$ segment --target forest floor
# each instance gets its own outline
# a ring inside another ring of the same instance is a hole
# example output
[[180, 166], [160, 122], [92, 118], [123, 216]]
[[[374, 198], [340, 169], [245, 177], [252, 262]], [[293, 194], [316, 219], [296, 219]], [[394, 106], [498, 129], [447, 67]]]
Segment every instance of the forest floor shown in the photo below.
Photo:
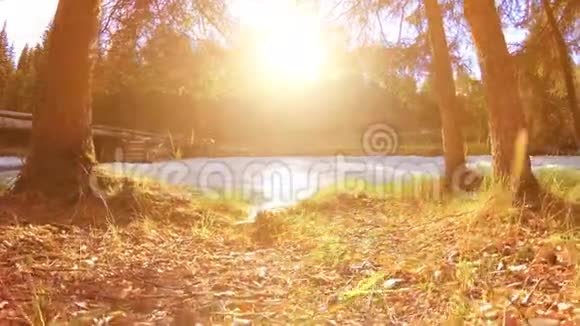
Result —
[[[492, 189], [476, 196], [437, 202], [408, 198], [378, 198], [371, 194], [349, 193], [321, 196], [285, 210], [260, 214], [255, 223], [243, 223], [248, 208], [243, 203], [223, 202], [201, 198], [193, 193], [144, 183], [127, 198], [112, 200], [106, 211], [81, 207], [66, 211], [48, 209], [38, 201], [24, 210], [18, 201], [30, 203], [30, 198], [0, 199], [0, 250], [0, 325], [180, 325], [318, 324], [341, 325], [381, 324], [478, 324], [485, 322], [509, 325], [572, 325], [580, 323], [580, 229], [569, 222], [578, 214], [562, 206], [546, 204], [541, 211], [532, 212], [511, 208], [509, 197]], [[561, 182], [554, 180], [547, 186], [557, 192], [569, 194], [579, 183], [580, 178]], [[72, 223], [54, 216], [72, 218]], [[123, 204], [127, 210], [115, 209]]]

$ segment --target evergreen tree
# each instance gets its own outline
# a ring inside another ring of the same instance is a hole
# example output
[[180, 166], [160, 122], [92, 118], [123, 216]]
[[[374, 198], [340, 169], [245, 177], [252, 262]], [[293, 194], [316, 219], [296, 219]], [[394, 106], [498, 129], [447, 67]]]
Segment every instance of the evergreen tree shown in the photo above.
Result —
[[17, 67], [17, 71], [24, 73], [28, 73], [30, 69], [30, 63], [31, 65], [30, 59], [31, 59], [30, 55], [30, 51], [28, 45], [29, 44], [25, 44], [18, 61]]
[[551, 5], [548, 0], [542, 0], [542, 6], [545, 12], [550, 30], [558, 52], [558, 59], [565, 84], [569, 109], [574, 122], [575, 137], [577, 147], [580, 147], [580, 108], [578, 105], [577, 93], [576, 93], [573, 68], [573, 62], [563, 34], [559, 26]]
[[6, 94], [7, 88], [12, 77], [14, 70], [13, 62], [12, 49], [9, 43], [7, 32], [7, 26], [6, 22], [5, 22], [1, 31], [0, 32], [0, 108], [6, 108]]
[[32, 112], [33, 103], [34, 101], [33, 92], [37, 77], [32, 65], [31, 58], [32, 53], [29, 49], [28, 45], [25, 45], [19, 58], [16, 71], [15, 72], [10, 80], [9, 84], [6, 89], [6, 107], [12, 110], [24, 112]]
[[46, 58], [45, 49], [45, 44], [44, 42], [33, 47], [29, 47], [27, 43], [23, 49], [17, 63], [16, 69], [12, 74], [4, 90], [4, 98], [3, 103], [5, 108], [12, 110], [23, 112], [33, 112], [39, 103], [41, 86], [42, 85], [41, 74]]
[[447, 186], [465, 186], [467, 185], [455, 184], [460, 180], [454, 180], [465, 168], [466, 159], [465, 157], [463, 132], [459, 123], [460, 112], [460, 108], [456, 93], [456, 88], [454, 83], [452, 62], [444, 28], [443, 15], [439, 4], [437, 0], [425, 0], [424, 3], [428, 24], [428, 33], [430, 42], [432, 61], [432, 70], [434, 85], [439, 106], [442, 124], [443, 142], [443, 149], [445, 161], [445, 175]]
[[46, 85], [41, 92], [43, 101], [36, 111], [31, 141], [31, 151], [13, 189], [15, 193], [28, 191], [42, 193], [48, 196], [66, 198], [78, 198], [84, 194], [92, 194], [89, 182], [95, 162], [91, 128], [91, 86], [92, 50], [98, 37], [98, 28], [100, 0], [85, 1], [69, 0], [60, 0], [55, 17], [53, 30], [49, 38], [46, 71]]
[[40, 43], [36, 45], [30, 55], [30, 63], [33, 76], [33, 83], [31, 93], [32, 101], [31, 110], [34, 112], [41, 104], [42, 97], [41, 96], [42, 91], [46, 84], [47, 56], [49, 38], [52, 27], [52, 23], [45, 31], [45, 32]]
[[[577, 101], [571, 60], [568, 60], [568, 48], [571, 54], [574, 47], [573, 39], [575, 34], [574, 23], [568, 16], [572, 9], [572, 2], [565, 0], [556, 2], [553, 7], [543, 1], [537, 1], [531, 2], [529, 9], [530, 14], [519, 23], [527, 29], [528, 35], [515, 55], [518, 71], [520, 93], [522, 97], [530, 134], [530, 144], [533, 151], [540, 153], [554, 153], [573, 150], [576, 146], [575, 137], [576, 122], [580, 116], [574, 108]], [[566, 43], [563, 39], [571, 41]]]
[[472, 36], [476, 46], [482, 74], [483, 85], [490, 118], [490, 128], [494, 175], [496, 181], [511, 189], [518, 200], [537, 200], [540, 189], [539, 185], [531, 169], [531, 162], [528, 153], [526, 126], [522, 102], [518, 93], [516, 68], [509, 54], [502, 28], [501, 21], [493, 0], [464, 0], [464, 13], [472, 32]]

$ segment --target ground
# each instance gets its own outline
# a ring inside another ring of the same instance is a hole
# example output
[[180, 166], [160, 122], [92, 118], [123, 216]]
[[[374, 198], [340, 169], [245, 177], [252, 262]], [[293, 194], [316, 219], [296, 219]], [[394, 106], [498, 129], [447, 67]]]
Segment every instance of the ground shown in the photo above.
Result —
[[[419, 198], [386, 198], [367, 193], [324, 194], [286, 210], [261, 213], [253, 224], [244, 222], [248, 208], [245, 204], [210, 200], [188, 191], [143, 183], [133, 187], [129, 201], [123, 188], [113, 196], [106, 210], [87, 207], [49, 211], [44, 207], [20, 207], [28, 198], [12, 198], [0, 208], [0, 325], [104, 325], [159, 324], [164, 325], [225, 324], [332, 324], [341, 325], [418, 323], [423, 324], [479, 324], [486, 321], [509, 325], [551, 325], [580, 323], [580, 230], [572, 223], [577, 213], [561, 205], [544, 205], [544, 210], [533, 212], [513, 208], [507, 195], [491, 189], [479, 194], [436, 202]], [[550, 181], [546, 188], [573, 201], [579, 198], [576, 175], [558, 179], [549, 175], [542, 178]], [[49, 215], [71, 218], [48, 222], [37, 217]]]

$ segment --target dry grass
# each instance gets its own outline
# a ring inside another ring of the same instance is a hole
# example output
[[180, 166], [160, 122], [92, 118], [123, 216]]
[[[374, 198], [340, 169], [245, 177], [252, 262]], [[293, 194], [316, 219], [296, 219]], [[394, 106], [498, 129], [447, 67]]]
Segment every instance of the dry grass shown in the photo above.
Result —
[[245, 215], [246, 205], [240, 202], [231, 202], [210, 201], [199, 194], [185, 188], [163, 185], [148, 179], [130, 178], [114, 176], [99, 172], [99, 177], [92, 187], [94, 194], [81, 198], [76, 199], [72, 202], [58, 202], [37, 194], [7, 195], [0, 198], [0, 223], [21, 223], [43, 224], [47, 223], [56, 224], [102, 227], [110, 225], [123, 225], [146, 218], [152, 218], [159, 222], [176, 223], [191, 223], [207, 217], [208, 212], [216, 213], [211, 217], [215, 224], [224, 223], [223, 219], [227, 220]]
[[[294, 210], [299, 213], [317, 211], [315, 215], [300, 217], [279, 239], [286, 246], [299, 245], [309, 249], [308, 262], [312, 272], [329, 281], [322, 289], [317, 280], [307, 280], [295, 289], [298, 294], [296, 306], [311, 307], [311, 316], [303, 315], [304, 319], [333, 320], [342, 323], [351, 320], [362, 322], [379, 322], [388, 320], [393, 323], [420, 321], [436, 324], [451, 320], [482, 321], [486, 315], [516, 315], [523, 319], [537, 317], [554, 304], [563, 302], [580, 304], [578, 271], [580, 243], [580, 232], [540, 214], [529, 214], [512, 210], [496, 199], [452, 202], [442, 205], [408, 201], [401, 202], [378, 200], [364, 196], [355, 197], [345, 195], [313, 203], [306, 203]], [[313, 298], [310, 293], [301, 293], [306, 289], [314, 289], [314, 293], [327, 293], [327, 297], [320, 298], [319, 305], [324, 310], [316, 310], [316, 305], [300, 303]], [[555, 256], [553, 260], [545, 261], [540, 257], [549, 254]], [[490, 305], [483, 315], [479, 309]], [[299, 220], [316, 221], [306, 225]]]
[[27, 198], [10, 198], [0, 210], [0, 298], [0, 321], [38, 325], [72, 324], [77, 325], [105, 324], [128, 325], [138, 322], [183, 325], [205, 324], [333, 324], [414, 323], [425, 324], [460, 323], [477, 324], [487, 320], [497, 323], [546, 317], [561, 321], [580, 317], [580, 230], [562, 219], [569, 211], [555, 213], [553, 209], [533, 213], [511, 208], [499, 193], [490, 192], [443, 203], [422, 200], [378, 198], [368, 194], [346, 194], [322, 196], [284, 211], [261, 213], [254, 224], [239, 224], [245, 217], [244, 204], [210, 201], [192, 193], [143, 182], [116, 182], [108, 188], [108, 210], [94, 203], [79, 210], [73, 224], [65, 224], [71, 216], [52, 222], [45, 217], [55, 218], [71, 211], [62, 209], [42, 213], [42, 205], [22, 207]]

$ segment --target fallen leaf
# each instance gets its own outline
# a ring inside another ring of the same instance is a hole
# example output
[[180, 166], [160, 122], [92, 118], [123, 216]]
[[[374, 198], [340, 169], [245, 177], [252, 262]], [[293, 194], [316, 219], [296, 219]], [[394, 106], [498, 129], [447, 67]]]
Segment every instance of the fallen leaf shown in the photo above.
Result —
[[501, 271], [505, 269], [505, 264], [502, 262], [504, 261], [500, 261], [496, 269], [496, 271]]
[[392, 289], [399, 285], [399, 284], [405, 280], [402, 279], [388, 279], [383, 283], [383, 287], [386, 289]]
[[259, 278], [265, 278], [267, 275], [267, 268], [265, 267], [261, 267], [257, 269], [257, 274]]
[[519, 272], [524, 271], [527, 267], [527, 265], [523, 264], [522, 265], [510, 266], [507, 268], [512, 272]]
[[560, 304], [559, 302], [557, 306], [559, 311], [566, 311], [571, 310], [575, 307], [573, 305], [568, 303], [562, 302]]
[[493, 309], [493, 305], [489, 303], [485, 303], [487, 304], [483, 304], [480, 308], [480, 312], [484, 313], [488, 311]]
[[75, 305], [80, 308], [84, 310], [88, 310], [89, 308], [87, 303], [85, 302], [75, 302]]
[[235, 318], [234, 317], [233, 324], [235, 326], [247, 326], [252, 325], [252, 321], [250, 320]]

